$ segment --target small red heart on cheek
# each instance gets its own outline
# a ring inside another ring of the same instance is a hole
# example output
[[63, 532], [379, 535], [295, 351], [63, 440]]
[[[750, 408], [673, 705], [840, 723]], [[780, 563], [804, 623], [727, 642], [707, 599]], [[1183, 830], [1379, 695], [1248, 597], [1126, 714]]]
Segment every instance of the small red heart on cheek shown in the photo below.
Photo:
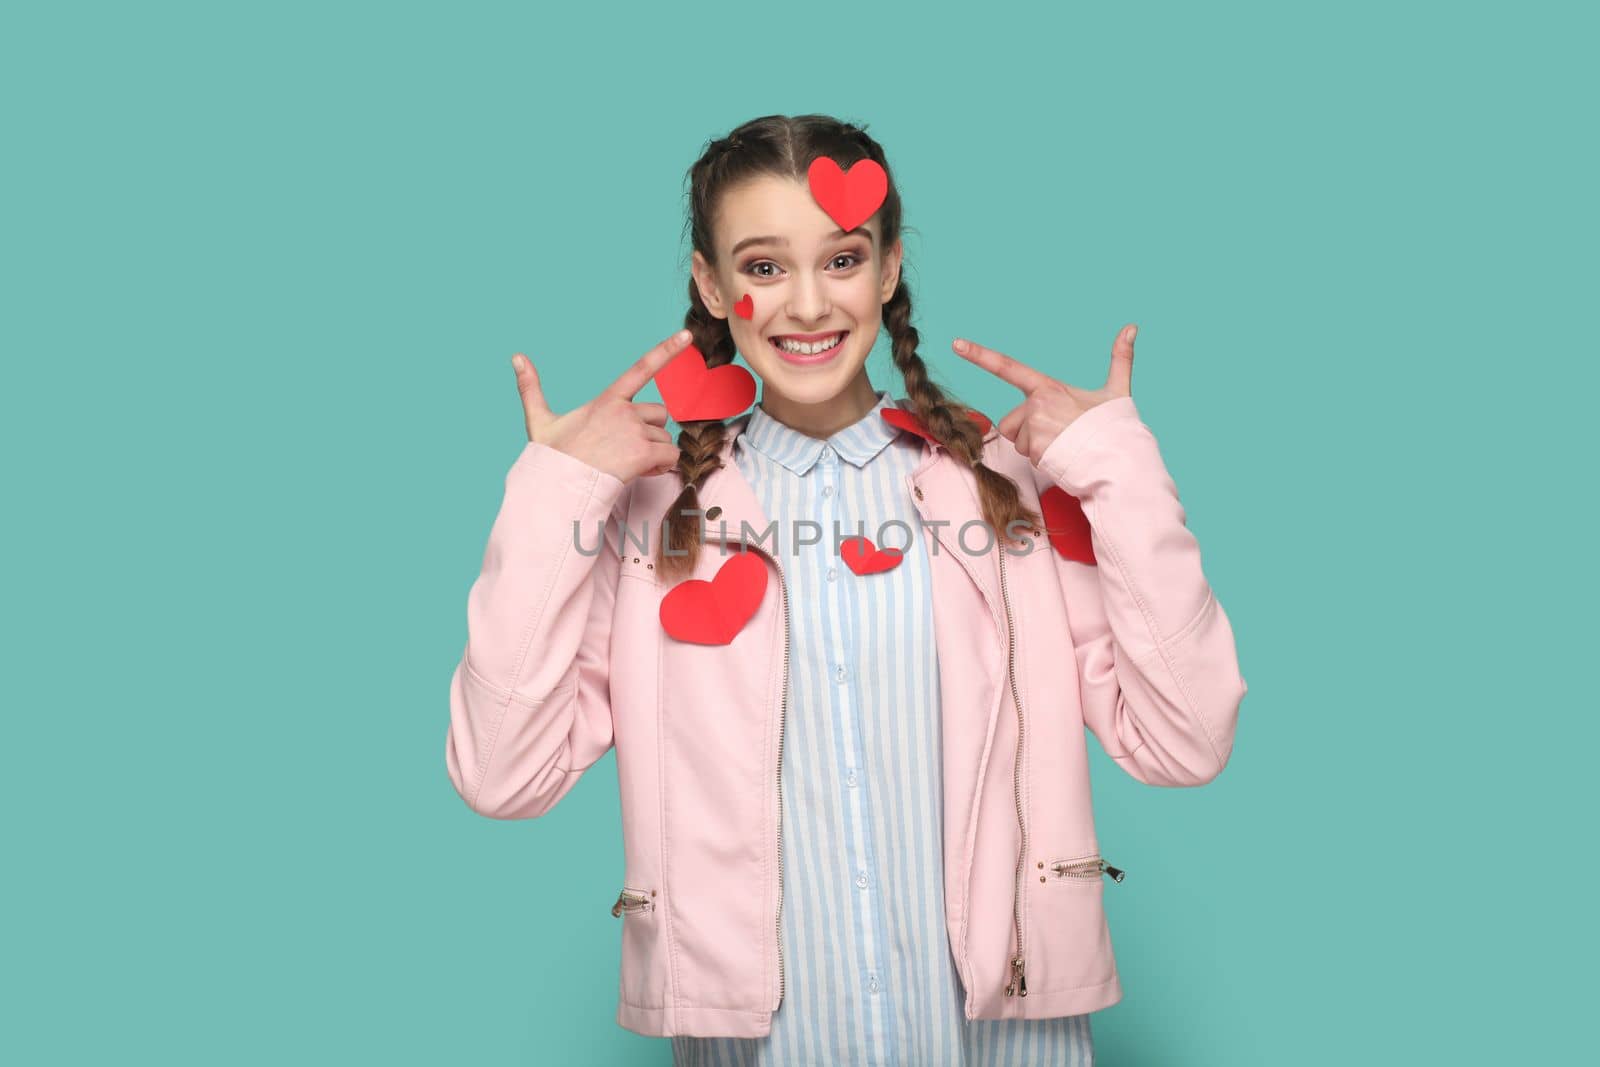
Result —
[[733, 305], [734, 312], [742, 318], [748, 320], [753, 317], [753, 300], [750, 294], [745, 294], [740, 300]]
[[1052, 486], [1039, 495], [1041, 510], [1051, 544], [1063, 558], [1092, 565], [1097, 562], [1092, 544], [1091, 527], [1078, 499], [1058, 486]]
[[903, 557], [902, 550], [893, 548], [877, 549], [870, 540], [862, 535], [840, 541], [840, 553], [847, 566], [857, 575], [871, 574], [891, 570], [899, 565]]
[[660, 604], [659, 614], [664, 630], [679, 641], [710, 645], [728, 645], [755, 613], [763, 598], [768, 580], [767, 568], [761, 557], [752, 551], [740, 551], [724, 562], [711, 580], [689, 579], [680, 583], [667, 593]]

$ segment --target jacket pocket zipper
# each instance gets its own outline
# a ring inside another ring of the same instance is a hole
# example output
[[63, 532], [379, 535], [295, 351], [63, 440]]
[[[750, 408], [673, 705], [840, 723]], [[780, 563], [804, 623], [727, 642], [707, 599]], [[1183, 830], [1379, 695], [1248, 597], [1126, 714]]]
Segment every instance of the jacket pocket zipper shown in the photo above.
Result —
[[1098, 878], [1102, 873], [1110, 876], [1114, 882], [1121, 883], [1125, 876], [1125, 871], [1110, 865], [1099, 855], [1087, 857], [1059, 860], [1050, 864], [1058, 877], [1092, 879]]
[[654, 910], [654, 891], [648, 892], [624, 887], [611, 912], [614, 917], [620, 917], [625, 913], [648, 911]]

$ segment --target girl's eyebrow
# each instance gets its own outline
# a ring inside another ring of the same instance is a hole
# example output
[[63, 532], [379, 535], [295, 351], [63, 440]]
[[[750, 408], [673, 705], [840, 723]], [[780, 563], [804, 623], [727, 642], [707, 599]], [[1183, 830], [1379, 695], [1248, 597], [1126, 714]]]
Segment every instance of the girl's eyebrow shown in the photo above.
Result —
[[[789, 243], [786, 238], [778, 236], [755, 236], [741, 240], [733, 246], [730, 254], [736, 255], [743, 249], [750, 246], [764, 243], [777, 245], [786, 247]], [[848, 232], [841, 228], [828, 235], [828, 239], [832, 240], [848, 236], [863, 236], [870, 241], [874, 240], [871, 230], [863, 226]]]

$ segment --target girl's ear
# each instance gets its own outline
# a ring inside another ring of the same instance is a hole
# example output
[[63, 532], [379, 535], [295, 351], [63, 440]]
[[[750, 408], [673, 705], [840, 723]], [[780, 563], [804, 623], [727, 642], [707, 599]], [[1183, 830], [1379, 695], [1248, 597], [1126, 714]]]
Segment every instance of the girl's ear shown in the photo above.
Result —
[[691, 267], [692, 275], [703, 302], [714, 317], [726, 319], [728, 315], [712, 269], [701, 253], [697, 250], [693, 252]]
[[881, 303], [886, 303], [891, 299], [898, 285], [903, 252], [902, 238], [898, 238], [885, 253], [882, 271]]

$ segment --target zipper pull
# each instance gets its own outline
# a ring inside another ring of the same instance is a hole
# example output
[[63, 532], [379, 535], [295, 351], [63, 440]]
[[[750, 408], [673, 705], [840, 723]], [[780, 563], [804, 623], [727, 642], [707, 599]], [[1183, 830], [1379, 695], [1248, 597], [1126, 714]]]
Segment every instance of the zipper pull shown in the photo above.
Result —
[[1025, 976], [1025, 966], [1023, 958], [1019, 956], [1010, 961], [1013, 975], [1013, 979], [1005, 988], [1005, 995], [1009, 997], [1018, 993], [1023, 997], [1027, 996]]
[[1102, 859], [1101, 864], [1104, 873], [1110, 875], [1115, 882], [1121, 883], [1125, 876], [1125, 872], [1109, 864]]

